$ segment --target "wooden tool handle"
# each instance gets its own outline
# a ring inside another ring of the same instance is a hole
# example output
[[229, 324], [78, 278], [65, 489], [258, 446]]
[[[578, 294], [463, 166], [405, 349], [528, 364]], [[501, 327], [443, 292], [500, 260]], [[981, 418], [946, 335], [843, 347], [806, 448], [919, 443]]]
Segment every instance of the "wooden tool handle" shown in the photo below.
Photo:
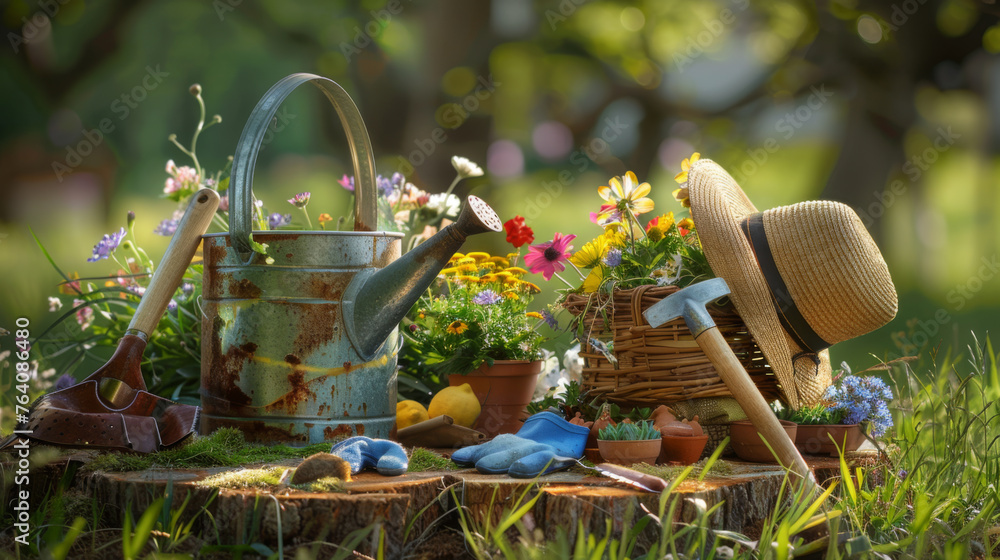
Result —
[[201, 239], [218, 207], [220, 197], [214, 190], [205, 188], [194, 194], [144, 294], [129, 325], [129, 330], [137, 330], [148, 336], [155, 329], [194, 255]]
[[815, 478], [782, 426], [760, 392], [734, 354], [717, 327], [711, 327], [697, 337], [697, 342], [715, 367], [720, 377], [754, 426], [776, 453], [783, 466], [792, 470], [815, 488]]

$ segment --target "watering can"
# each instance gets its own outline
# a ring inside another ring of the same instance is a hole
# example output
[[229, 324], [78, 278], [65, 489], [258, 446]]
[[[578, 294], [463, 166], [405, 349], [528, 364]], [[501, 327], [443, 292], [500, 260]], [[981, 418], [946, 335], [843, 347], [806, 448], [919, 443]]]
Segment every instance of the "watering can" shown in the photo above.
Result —
[[[239, 428], [250, 442], [299, 444], [317, 443], [352, 435], [387, 438], [395, 422], [397, 354], [402, 341], [396, 326], [470, 234], [502, 231], [502, 221], [483, 200], [470, 196], [456, 221], [400, 258], [401, 233], [376, 231], [377, 207], [376, 175], [370, 141], [358, 109], [344, 89], [332, 80], [311, 74], [295, 74], [282, 79], [266, 93], [250, 115], [235, 152], [230, 183], [229, 233], [204, 235], [203, 311], [200, 431], [207, 434], [223, 426]], [[347, 135], [356, 179], [354, 231], [253, 231], [253, 241], [267, 245], [267, 255], [252, 251], [250, 241], [253, 207], [251, 187], [255, 161], [267, 129], [281, 102], [294, 89], [305, 82], [317, 86], [334, 106]]]

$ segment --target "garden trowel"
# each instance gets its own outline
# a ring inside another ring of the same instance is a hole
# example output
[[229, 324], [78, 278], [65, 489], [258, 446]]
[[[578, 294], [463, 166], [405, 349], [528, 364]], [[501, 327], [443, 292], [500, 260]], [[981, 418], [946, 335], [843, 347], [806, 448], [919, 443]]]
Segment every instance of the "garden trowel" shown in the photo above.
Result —
[[202, 189], [194, 194], [180, 223], [138, 306], [126, 332], [113, 355], [106, 364], [76, 385], [44, 396], [37, 400], [18, 424], [13, 435], [0, 445], [0, 450], [24, 439], [62, 446], [129, 450], [142, 453], [154, 452], [182, 441], [197, 428], [200, 407], [181, 404], [159, 397], [147, 391], [140, 366], [149, 335], [159, 322], [198, 247], [201, 235], [205, 232], [218, 206], [219, 196], [213, 189]]

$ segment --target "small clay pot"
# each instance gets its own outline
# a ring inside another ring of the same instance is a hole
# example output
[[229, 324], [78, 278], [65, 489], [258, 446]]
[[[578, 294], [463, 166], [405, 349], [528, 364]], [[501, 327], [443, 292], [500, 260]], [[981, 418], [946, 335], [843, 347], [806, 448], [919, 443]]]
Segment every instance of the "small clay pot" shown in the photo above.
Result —
[[[799, 425], [795, 439], [795, 446], [804, 454], [838, 456], [837, 444], [845, 451], [856, 451], [866, 439], [857, 424], [847, 425], [834, 425]], [[836, 441], [837, 445], [831, 440], [830, 435]]]
[[703, 452], [708, 440], [708, 435], [694, 436], [684, 436], [668, 435], [664, 434], [661, 439], [661, 448], [658, 460], [658, 463], [676, 462], [682, 465], [689, 465], [699, 460]]
[[[766, 463], [774, 463], [778, 462], [767, 446], [759, 436], [756, 429], [750, 421], [745, 420], [731, 422], [730, 427], [730, 433], [732, 446], [738, 457], [746, 461]], [[793, 422], [785, 420], [778, 420], [791, 440], [795, 441], [798, 425]]]
[[662, 439], [653, 439], [651, 440], [598, 440], [598, 447], [605, 462], [626, 466], [639, 463], [655, 464], [662, 446]]
[[603, 459], [599, 448], [595, 446], [596, 447], [587, 447], [584, 454], [585, 458], [595, 464], [603, 462]]

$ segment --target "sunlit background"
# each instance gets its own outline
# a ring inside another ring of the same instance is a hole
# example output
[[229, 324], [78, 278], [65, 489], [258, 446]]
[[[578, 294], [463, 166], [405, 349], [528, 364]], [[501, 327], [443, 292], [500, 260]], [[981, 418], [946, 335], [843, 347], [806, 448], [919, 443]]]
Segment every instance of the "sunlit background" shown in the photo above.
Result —
[[[542, 241], [556, 232], [595, 235], [587, 215], [601, 203], [596, 188], [629, 169], [652, 184], [657, 210], [681, 212], [671, 193], [681, 160], [697, 150], [730, 170], [759, 209], [816, 198], [839, 200], [854, 207], [882, 248], [900, 295], [900, 314], [890, 326], [832, 349], [834, 364], [846, 359], [857, 369], [900, 353], [896, 343], [930, 344], [988, 330], [1000, 304], [998, 238], [1000, 158], [1000, 29], [993, 1], [929, 0], [800, 2], [511, 0], [489, 2], [381, 0], [367, 2], [250, 0], [154, 1], [14, 0], [2, 6], [0, 174], [0, 325], [12, 330], [15, 317], [27, 316], [37, 330], [54, 318], [46, 306], [60, 278], [29, 234], [29, 227], [64, 271], [95, 277], [115, 272], [107, 261], [85, 262], [100, 236], [125, 225], [126, 211], [135, 210], [140, 244], [156, 259], [168, 242], [152, 230], [177, 207], [162, 197], [168, 159], [187, 166], [192, 161], [166, 139], [171, 133], [188, 144], [198, 118], [198, 107], [187, 88], [201, 83], [208, 113], [224, 119], [198, 139], [197, 158], [209, 172], [224, 168], [253, 106], [275, 81], [296, 71], [332, 77], [351, 93], [368, 125], [381, 174], [403, 171], [422, 189], [441, 193], [453, 178], [450, 156], [462, 155], [482, 164], [487, 176], [460, 183], [458, 195], [477, 194], [492, 204], [505, 220], [520, 213]], [[344, 135], [325, 98], [310, 88], [294, 93], [284, 105], [257, 166], [254, 193], [275, 208], [300, 190], [313, 192], [312, 210], [347, 216], [347, 195], [335, 180], [352, 172]], [[509, 248], [500, 235], [479, 237], [469, 246], [505, 254]], [[544, 285], [539, 304], [555, 299], [555, 284]]]

